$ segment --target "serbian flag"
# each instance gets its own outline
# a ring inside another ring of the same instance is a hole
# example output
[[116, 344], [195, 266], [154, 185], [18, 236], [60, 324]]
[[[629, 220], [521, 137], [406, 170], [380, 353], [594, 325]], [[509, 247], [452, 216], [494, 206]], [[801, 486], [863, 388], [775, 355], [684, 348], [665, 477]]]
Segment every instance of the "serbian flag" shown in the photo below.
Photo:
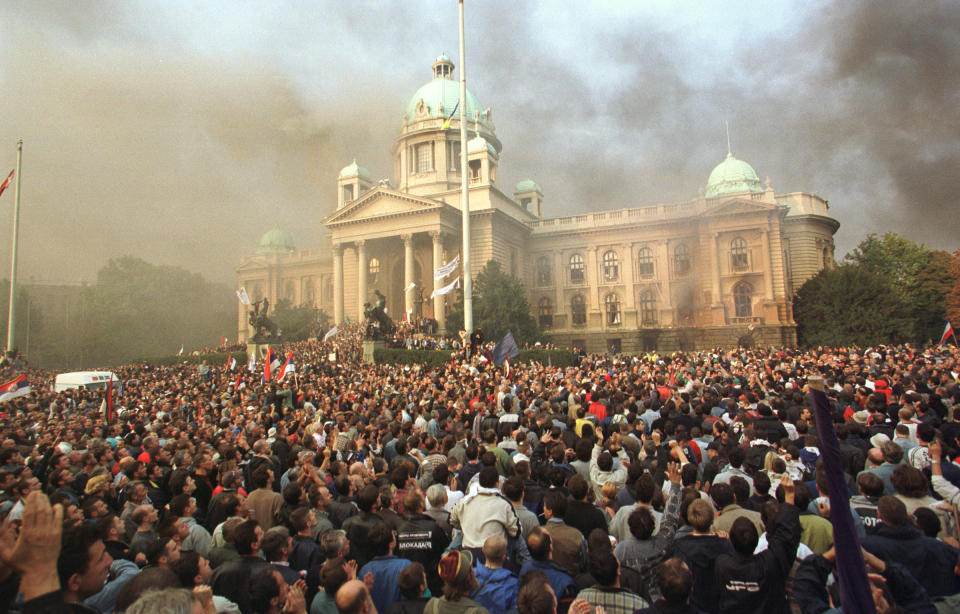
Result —
[[25, 375], [21, 375], [16, 378], [0, 386], [0, 402], [7, 401], [19, 397], [29, 395], [31, 391], [29, 383]]
[[113, 379], [112, 373], [107, 383], [107, 390], [101, 407], [105, 422], [109, 426], [115, 418], [113, 395], [113, 389], [112, 385]]
[[951, 325], [949, 321], [947, 321], [943, 334], [939, 343], [940, 348], [941, 347], [946, 345], [948, 340], [951, 336], [955, 336], [955, 332]]
[[231, 372], [235, 370], [237, 363], [236, 359], [230, 353], [229, 357], [228, 364], [229, 369]]
[[2, 184], [0, 184], [0, 196], [8, 188], [14, 176], [15, 170], [12, 170], [8, 176]]
[[226, 347], [227, 343], [227, 338], [226, 336], [222, 336], [221, 343], [221, 347]]
[[286, 375], [295, 373], [295, 367], [293, 359], [293, 352], [291, 351], [288, 355], [286, 360], [282, 368], [278, 373], [277, 380], [282, 381], [286, 376]]

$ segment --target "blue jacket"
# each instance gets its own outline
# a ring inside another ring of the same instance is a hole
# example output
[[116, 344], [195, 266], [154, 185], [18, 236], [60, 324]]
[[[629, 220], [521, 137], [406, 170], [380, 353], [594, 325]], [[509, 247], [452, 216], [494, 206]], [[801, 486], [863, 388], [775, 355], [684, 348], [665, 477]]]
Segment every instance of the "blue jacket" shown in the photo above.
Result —
[[519, 575], [522, 577], [531, 570], [536, 570], [541, 571], [546, 575], [558, 601], [561, 602], [565, 600], [569, 603], [575, 596], [578, 591], [576, 584], [564, 568], [557, 564], [551, 561], [545, 561], [529, 560], [522, 567]]
[[387, 608], [395, 602], [401, 600], [402, 597], [397, 579], [400, 572], [406, 567], [411, 564], [410, 560], [390, 555], [375, 557], [362, 567], [358, 574], [358, 578], [362, 579], [368, 572], [372, 572], [374, 576], [374, 586], [369, 592], [378, 612], [386, 612]]
[[960, 592], [960, 581], [954, 573], [953, 569], [960, 551], [936, 539], [924, 536], [916, 527], [909, 525], [894, 527], [881, 523], [874, 534], [862, 538], [862, 545], [868, 551], [886, 561], [895, 561], [904, 566], [927, 591], [931, 597], [950, 595]]
[[491, 614], [503, 614], [516, 607], [519, 587], [519, 579], [508, 570], [503, 568], [491, 569], [481, 564], [474, 568], [475, 575], [480, 588], [470, 597], [489, 610]]

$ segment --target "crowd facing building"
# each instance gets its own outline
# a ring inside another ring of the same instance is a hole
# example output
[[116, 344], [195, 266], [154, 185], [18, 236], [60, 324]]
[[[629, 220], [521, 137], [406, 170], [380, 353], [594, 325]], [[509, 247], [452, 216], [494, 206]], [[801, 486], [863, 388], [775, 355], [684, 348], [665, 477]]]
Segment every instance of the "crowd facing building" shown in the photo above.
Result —
[[[618, 352], [708, 348], [743, 343], [794, 345], [797, 338], [791, 307], [792, 294], [802, 283], [835, 261], [833, 236], [840, 224], [830, 216], [828, 202], [813, 192], [777, 192], [750, 165], [729, 153], [712, 171], [698, 196], [686, 201], [589, 212], [565, 217], [549, 217], [550, 203], [539, 184], [528, 178], [507, 191], [497, 182], [502, 144], [496, 135], [492, 112], [469, 91], [466, 98], [468, 179], [473, 275], [491, 259], [525, 284], [531, 309], [540, 326], [557, 345]], [[460, 99], [452, 61], [442, 54], [432, 65], [433, 78], [410, 97], [393, 148], [392, 179], [374, 181], [370, 172], [354, 160], [338, 174], [336, 208], [324, 221], [330, 242], [313, 249], [298, 251], [291, 236], [277, 227], [263, 235], [256, 250], [237, 267], [238, 282], [252, 297], [320, 307], [339, 324], [363, 318], [364, 307], [379, 289], [388, 299], [388, 312], [396, 319], [430, 317], [444, 330], [454, 294], [430, 298], [434, 290], [446, 285], [455, 275], [435, 282], [433, 272], [457, 256], [461, 248], [461, 151], [459, 114], [447, 121]], [[242, 305], [238, 314], [238, 339], [244, 342], [251, 334]]]
[[117, 383], [53, 390], [54, 374], [11, 363], [0, 364], [0, 381], [23, 377], [30, 385], [0, 400], [0, 612], [170, 614], [590, 614], [601, 609], [612, 614], [787, 613], [820, 614], [873, 604], [877, 612], [952, 613], [960, 596], [956, 507], [960, 500], [960, 354], [956, 348], [777, 349], [672, 353], [633, 356], [581, 355], [569, 366], [518, 362], [506, 370], [465, 347], [452, 352], [450, 362], [438, 367], [362, 363], [362, 326], [352, 323], [330, 338], [285, 345], [296, 372], [268, 379], [263, 365], [125, 365], [114, 368]]

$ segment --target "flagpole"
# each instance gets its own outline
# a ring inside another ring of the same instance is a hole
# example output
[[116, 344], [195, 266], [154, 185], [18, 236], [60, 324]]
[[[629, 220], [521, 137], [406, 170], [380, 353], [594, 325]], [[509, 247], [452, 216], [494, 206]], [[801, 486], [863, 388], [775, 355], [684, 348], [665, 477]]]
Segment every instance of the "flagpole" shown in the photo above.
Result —
[[19, 139], [17, 145], [17, 156], [15, 180], [15, 198], [13, 220], [10, 289], [8, 317], [7, 351], [11, 351], [14, 347], [15, 337], [15, 298], [18, 254], [18, 244], [20, 197], [22, 150], [23, 140]]
[[468, 152], [466, 99], [465, 55], [464, 32], [464, 0], [459, 0], [459, 33], [460, 91], [461, 186], [462, 227], [463, 257], [462, 264], [464, 273], [463, 280], [464, 326], [467, 337], [473, 330], [473, 309], [470, 246], [470, 230]]

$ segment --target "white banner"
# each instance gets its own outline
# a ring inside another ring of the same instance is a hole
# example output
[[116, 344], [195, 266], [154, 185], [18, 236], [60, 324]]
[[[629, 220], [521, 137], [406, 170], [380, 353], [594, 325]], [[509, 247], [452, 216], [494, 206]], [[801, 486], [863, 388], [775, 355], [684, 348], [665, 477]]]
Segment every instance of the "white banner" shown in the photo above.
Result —
[[323, 341], [325, 342], [327, 341], [338, 333], [339, 331], [338, 327], [336, 325], [328, 331], [324, 336]]
[[435, 270], [434, 275], [434, 280], [441, 280], [454, 271], [459, 266], [460, 260], [459, 253], [452, 261]]
[[405, 289], [405, 292], [409, 291], [415, 288], [416, 287], [416, 283], [415, 282], [411, 282]]
[[244, 287], [241, 287], [236, 293], [238, 298], [241, 302], [243, 304], [247, 306], [251, 306], [252, 304], [246, 291]]
[[460, 278], [458, 276], [453, 282], [448, 285], [438, 289], [434, 290], [431, 295], [431, 298], [448, 294], [458, 287]]

